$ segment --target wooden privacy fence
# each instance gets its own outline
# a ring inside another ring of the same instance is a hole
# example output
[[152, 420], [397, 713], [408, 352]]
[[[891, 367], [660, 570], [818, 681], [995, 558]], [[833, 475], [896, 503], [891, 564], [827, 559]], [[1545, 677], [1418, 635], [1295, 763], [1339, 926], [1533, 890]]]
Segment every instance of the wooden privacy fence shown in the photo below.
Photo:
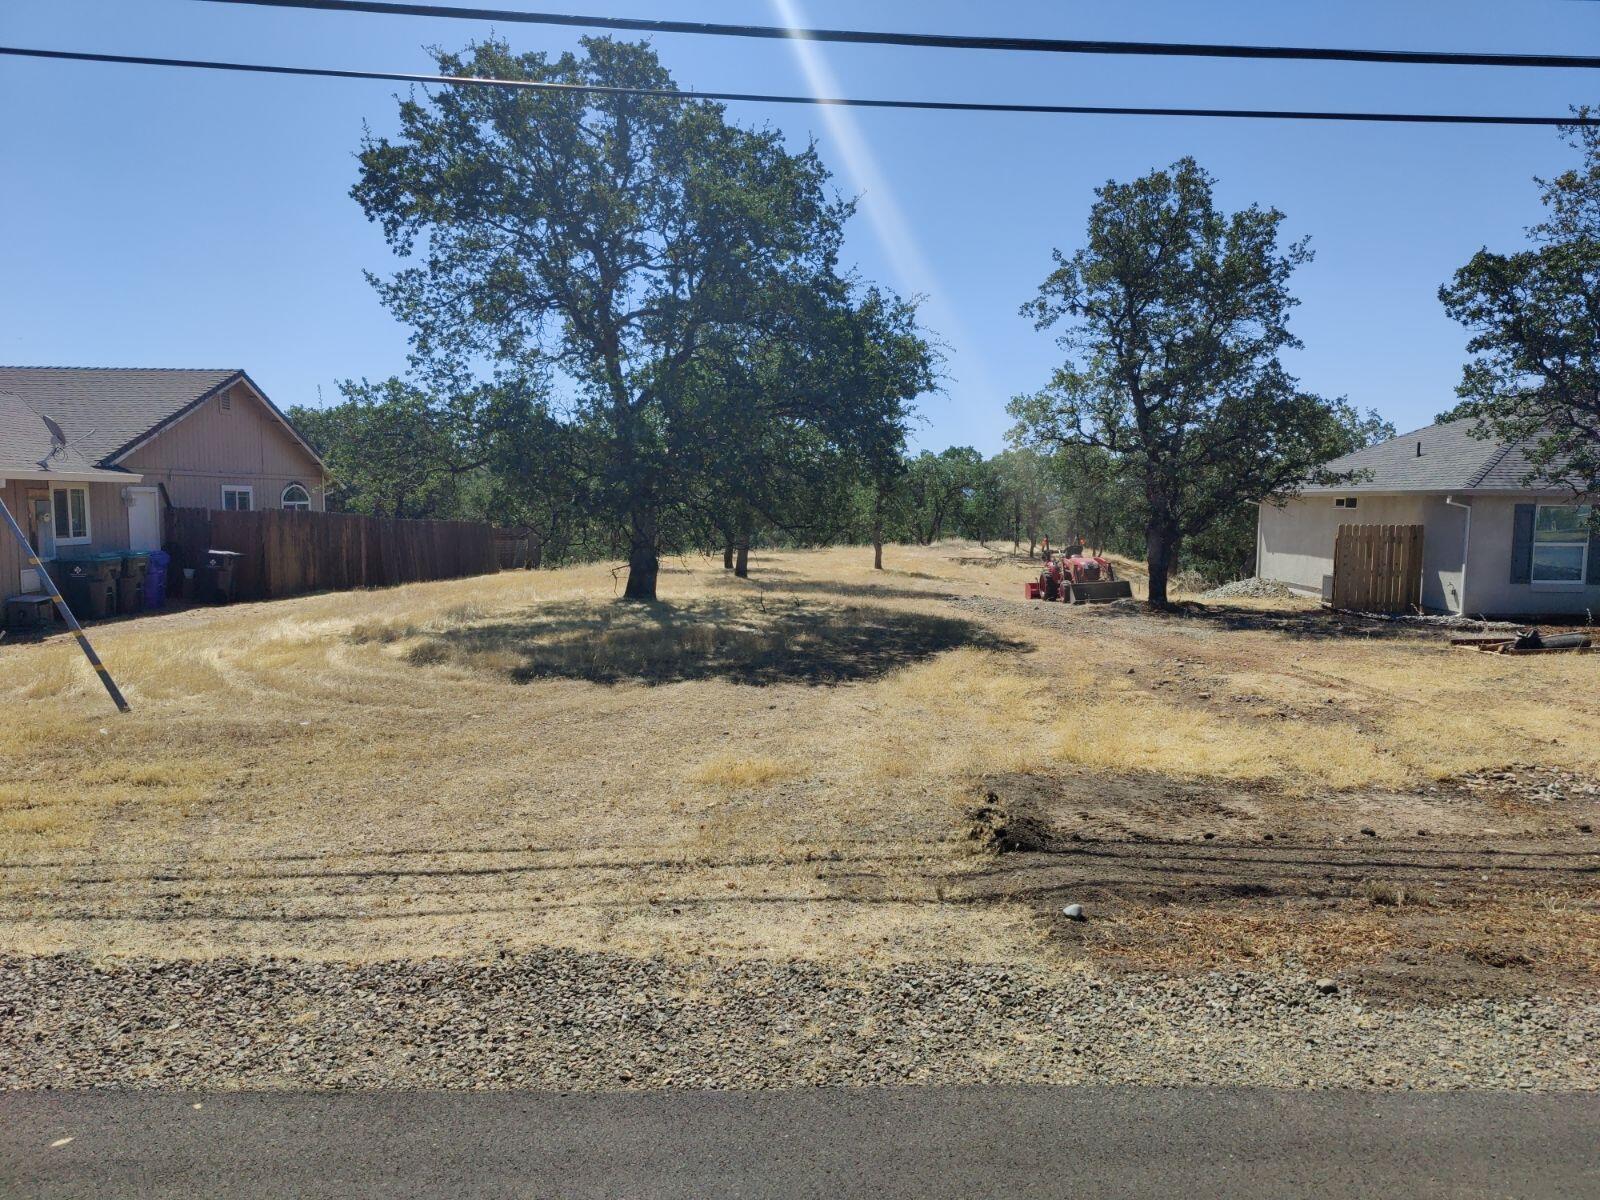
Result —
[[1338, 528], [1334, 551], [1332, 607], [1365, 612], [1398, 613], [1420, 608], [1424, 529], [1422, 525], [1345, 524]]
[[234, 596], [241, 600], [277, 598], [311, 591], [356, 589], [491, 573], [500, 568], [491, 526], [472, 522], [377, 518], [351, 514], [280, 510], [238, 512], [174, 507], [167, 512], [167, 541], [179, 560], [174, 566], [197, 567], [210, 549], [240, 552], [234, 578]]

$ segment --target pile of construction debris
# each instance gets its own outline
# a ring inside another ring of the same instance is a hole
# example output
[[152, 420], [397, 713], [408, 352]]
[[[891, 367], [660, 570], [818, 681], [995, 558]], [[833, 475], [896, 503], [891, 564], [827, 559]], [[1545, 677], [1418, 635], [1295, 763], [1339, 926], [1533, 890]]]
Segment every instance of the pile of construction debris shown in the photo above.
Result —
[[1454, 637], [1450, 642], [1457, 647], [1501, 654], [1518, 654], [1564, 652], [1588, 652], [1593, 649], [1591, 637], [1585, 633], [1562, 633], [1546, 634], [1535, 628], [1523, 630], [1511, 630]]
[[1254, 598], [1273, 599], [1290, 598], [1294, 594], [1287, 584], [1274, 580], [1253, 577], [1234, 581], [1211, 589], [1201, 594], [1200, 599], [1207, 600], [1237, 598]]

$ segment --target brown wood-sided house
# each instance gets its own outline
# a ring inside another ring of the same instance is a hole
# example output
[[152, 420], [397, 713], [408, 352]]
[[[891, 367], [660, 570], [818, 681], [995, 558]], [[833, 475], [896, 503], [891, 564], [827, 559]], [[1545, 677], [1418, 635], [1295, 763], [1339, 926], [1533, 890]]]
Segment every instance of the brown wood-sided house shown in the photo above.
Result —
[[[168, 507], [197, 507], [224, 510], [282, 508], [321, 511], [325, 508], [326, 464], [243, 370], [202, 370], [0, 367], [0, 495], [45, 560], [99, 551], [159, 549]], [[0, 537], [0, 597], [37, 590], [38, 582], [12, 537]], [[65, 438], [63, 446], [49, 426], [52, 422]]]

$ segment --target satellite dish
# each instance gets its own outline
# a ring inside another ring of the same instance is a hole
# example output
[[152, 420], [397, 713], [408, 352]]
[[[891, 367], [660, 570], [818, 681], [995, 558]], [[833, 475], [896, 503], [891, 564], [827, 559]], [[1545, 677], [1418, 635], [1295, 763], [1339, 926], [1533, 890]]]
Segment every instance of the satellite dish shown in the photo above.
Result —
[[56, 421], [47, 415], [42, 415], [42, 419], [50, 434], [52, 443], [50, 452], [47, 458], [52, 457], [66, 449], [67, 441], [65, 433]]

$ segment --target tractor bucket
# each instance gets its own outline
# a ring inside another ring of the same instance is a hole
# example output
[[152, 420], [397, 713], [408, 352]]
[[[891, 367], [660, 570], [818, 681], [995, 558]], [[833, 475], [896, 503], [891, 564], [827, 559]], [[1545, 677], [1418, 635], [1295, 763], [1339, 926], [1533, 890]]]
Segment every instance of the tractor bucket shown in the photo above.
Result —
[[1122, 580], [1103, 580], [1088, 582], [1069, 582], [1065, 585], [1067, 593], [1065, 600], [1073, 604], [1110, 602], [1121, 599], [1131, 599], [1133, 595], [1130, 582]]

